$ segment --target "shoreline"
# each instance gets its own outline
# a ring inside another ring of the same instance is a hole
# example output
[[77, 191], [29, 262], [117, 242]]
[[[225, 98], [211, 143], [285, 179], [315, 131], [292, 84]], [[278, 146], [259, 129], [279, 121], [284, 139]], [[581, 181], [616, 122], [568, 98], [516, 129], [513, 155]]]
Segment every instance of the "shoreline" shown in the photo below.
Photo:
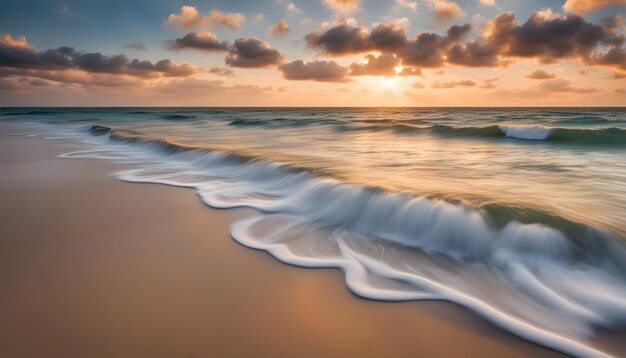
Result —
[[561, 355], [501, 330], [460, 306], [440, 301], [385, 302], [362, 299], [349, 292], [339, 271], [334, 269], [305, 269], [282, 264], [268, 254], [247, 248], [230, 239], [230, 223], [243, 210], [219, 210], [208, 208], [190, 190], [159, 185], [144, 185], [121, 182], [110, 175], [117, 165], [98, 160], [55, 158], [59, 154], [70, 151], [64, 143], [9, 135], [12, 131], [3, 124], [0, 128], [0, 160], [4, 169], [0, 183], [4, 237], [0, 242], [0, 275], [3, 293], [0, 297], [0, 355], [15, 357], [40, 356], [291, 356], [370, 356], [435, 355], [493, 356]]

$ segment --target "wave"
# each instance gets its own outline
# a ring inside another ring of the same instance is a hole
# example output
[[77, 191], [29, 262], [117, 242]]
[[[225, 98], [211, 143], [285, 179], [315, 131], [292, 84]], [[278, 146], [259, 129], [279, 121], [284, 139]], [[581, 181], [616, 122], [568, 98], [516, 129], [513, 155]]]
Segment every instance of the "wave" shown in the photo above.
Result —
[[501, 125], [497, 127], [508, 137], [511, 137], [519, 139], [536, 140], [545, 140], [550, 136], [551, 132], [556, 129], [548, 127], [538, 125], [522, 126], [513, 126]]
[[398, 134], [431, 134], [446, 138], [470, 138], [487, 139], [508, 138], [533, 141], [545, 141], [556, 144], [611, 146], [626, 146], [626, 130], [619, 128], [589, 129], [573, 129], [535, 125], [497, 125], [481, 127], [458, 127], [438, 124], [430, 126], [426, 126], [403, 123], [369, 124], [351, 128], [352, 130], [377, 132], [386, 131], [391, 131]]
[[[145, 164], [118, 174], [125, 181], [156, 183], [194, 188], [207, 205], [217, 208], [251, 207], [259, 213], [233, 224], [232, 237], [247, 246], [268, 251], [281, 261], [305, 267], [337, 267], [345, 272], [346, 284], [355, 293], [366, 298], [391, 301], [429, 299], [446, 300], [465, 306], [503, 328], [522, 337], [572, 355], [602, 357], [603, 353], [586, 340], [596, 327], [611, 328], [626, 326], [626, 281], [626, 250], [623, 237], [539, 210], [496, 204], [476, 207], [418, 196], [412, 193], [386, 191], [379, 188], [344, 182], [303, 168], [230, 152], [181, 145], [138, 132], [93, 125], [89, 129], [96, 146], [111, 153], [96, 151], [94, 157], [118, 158], [125, 156]], [[86, 157], [89, 153], [82, 152], [65, 156]]]
[[169, 120], [181, 120], [192, 119], [196, 117], [193, 115], [189, 115], [173, 114], [169, 114], [167, 115], [163, 115], [161, 118]]
[[436, 125], [425, 129], [435, 134], [443, 136], [454, 137], [476, 137], [481, 138], [506, 137], [525, 140], [530, 140], [547, 141], [552, 143], [588, 145], [605, 145], [626, 146], [626, 130], [619, 128], [589, 129], [573, 129], [553, 127], [549, 127], [538, 125], [504, 125], [481, 127], [454, 127], [442, 125]]

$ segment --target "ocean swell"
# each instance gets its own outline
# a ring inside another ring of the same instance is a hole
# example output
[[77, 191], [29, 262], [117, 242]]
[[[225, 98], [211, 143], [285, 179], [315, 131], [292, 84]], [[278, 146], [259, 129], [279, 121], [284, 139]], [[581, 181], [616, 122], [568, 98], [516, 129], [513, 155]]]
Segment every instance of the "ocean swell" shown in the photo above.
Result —
[[[424, 197], [405, 192], [395, 193], [314, 174], [308, 170], [239, 154], [180, 145], [132, 131], [92, 125], [90, 141], [98, 148], [112, 152], [111, 158], [126, 156], [142, 163], [135, 168], [120, 173], [119, 177], [125, 181], [157, 183], [195, 188], [205, 204], [218, 208], [250, 207], [258, 211], [257, 215], [233, 224], [232, 236], [246, 246], [268, 251], [281, 261], [307, 267], [336, 267], [344, 270], [348, 287], [359, 296], [380, 300], [406, 300], [435, 299], [451, 301], [469, 308], [494, 323], [522, 337], [567, 353], [579, 356], [603, 356], [587, 340], [596, 327], [609, 328], [626, 326], [626, 285], [624, 281], [626, 253], [622, 238], [608, 232], [539, 211], [500, 205], [481, 208]], [[534, 139], [545, 139], [558, 134], [558, 130], [541, 128], [521, 129], [490, 127], [490, 135], [496, 130]], [[71, 153], [67, 155], [84, 157], [86, 153]]]
[[422, 126], [400, 123], [384, 124], [360, 126], [354, 130], [375, 132], [389, 130], [398, 134], [432, 134], [446, 138], [475, 138], [494, 139], [507, 137], [513, 139], [533, 141], [545, 141], [556, 144], [595, 146], [626, 146], [626, 130], [619, 128], [589, 129], [550, 127], [538, 125], [499, 125], [480, 127], [458, 127], [438, 124], [431, 126]]

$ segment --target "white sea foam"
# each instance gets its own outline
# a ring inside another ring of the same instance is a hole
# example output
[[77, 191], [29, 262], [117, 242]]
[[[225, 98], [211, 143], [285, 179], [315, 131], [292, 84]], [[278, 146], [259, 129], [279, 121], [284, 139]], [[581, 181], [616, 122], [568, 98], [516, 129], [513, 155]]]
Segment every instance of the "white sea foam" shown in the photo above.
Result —
[[506, 136], [519, 139], [534, 140], [543, 140], [547, 139], [550, 135], [554, 128], [538, 125], [499, 125], [498, 127]]
[[[67, 157], [122, 158], [140, 163], [135, 168], [118, 173], [119, 178], [127, 181], [156, 183], [194, 188], [205, 203], [216, 208], [250, 207], [259, 210], [254, 216], [235, 223], [232, 228], [233, 238], [247, 246], [267, 251], [283, 262], [306, 267], [335, 267], [344, 270], [347, 285], [355, 294], [372, 299], [392, 301], [430, 299], [446, 300], [465, 306], [503, 328], [527, 339], [575, 356], [603, 356], [607, 355], [589, 344], [587, 338], [596, 326], [609, 327], [626, 324], [626, 286], [622, 274], [605, 268], [618, 266], [609, 261], [626, 259], [621, 245], [611, 246], [611, 256], [600, 250], [580, 253], [580, 248], [560, 231], [543, 225], [511, 222], [500, 228], [493, 225], [486, 214], [475, 208], [426, 198], [417, 198], [407, 193], [391, 193], [358, 185], [315, 176], [308, 172], [261, 159], [246, 161], [232, 154], [217, 151], [179, 150], [164, 141], [122, 136], [111, 140], [108, 135], [88, 138], [95, 150], [71, 154]], [[534, 128], [527, 133], [535, 133], [534, 139], [541, 139]]]

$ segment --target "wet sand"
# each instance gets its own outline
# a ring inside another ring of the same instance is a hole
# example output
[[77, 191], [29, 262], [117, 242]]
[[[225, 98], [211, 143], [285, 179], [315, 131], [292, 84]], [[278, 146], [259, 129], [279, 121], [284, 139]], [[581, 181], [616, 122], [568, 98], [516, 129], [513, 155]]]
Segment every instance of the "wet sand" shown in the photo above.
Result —
[[63, 159], [55, 156], [72, 150], [60, 142], [8, 135], [19, 130], [3, 124], [0, 128], [0, 301], [0, 357], [405, 357], [426, 356], [503, 357], [560, 355], [500, 330], [459, 306], [444, 302], [377, 302], [356, 297], [346, 289], [341, 272], [329, 269], [304, 269], [282, 264], [266, 253], [243, 247], [230, 238], [229, 227], [233, 217], [246, 212], [208, 209], [189, 189], [121, 182], [110, 175], [119, 166], [92, 159]]

